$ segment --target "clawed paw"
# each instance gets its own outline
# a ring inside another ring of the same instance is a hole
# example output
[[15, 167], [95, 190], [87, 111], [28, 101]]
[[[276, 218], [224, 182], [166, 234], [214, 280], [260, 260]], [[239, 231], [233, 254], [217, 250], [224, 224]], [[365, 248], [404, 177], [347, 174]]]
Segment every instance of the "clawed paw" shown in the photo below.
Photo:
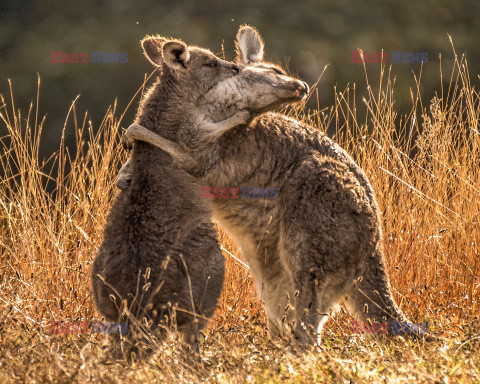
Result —
[[130, 151], [132, 150], [133, 146], [133, 141], [127, 139], [126, 135], [124, 135], [122, 139], [122, 145], [125, 150]]
[[136, 132], [135, 131], [135, 127], [130, 126], [126, 131], [124, 137], [126, 142], [129, 143], [130, 147], [131, 145], [132, 147], [135, 140], [135, 136]]

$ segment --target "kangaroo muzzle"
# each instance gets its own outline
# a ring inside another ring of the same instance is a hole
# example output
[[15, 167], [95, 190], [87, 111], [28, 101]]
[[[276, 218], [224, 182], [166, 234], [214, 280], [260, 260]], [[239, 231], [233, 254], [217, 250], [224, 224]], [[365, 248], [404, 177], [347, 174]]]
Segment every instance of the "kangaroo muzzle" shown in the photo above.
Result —
[[298, 85], [294, 92], [293, 91], [294, 96], [299, 97], [297, 98], [302, 99], [304, 98], [308, 95], [309, 91], [309, 87], [307, 83], [302, 81], [298, 81]]

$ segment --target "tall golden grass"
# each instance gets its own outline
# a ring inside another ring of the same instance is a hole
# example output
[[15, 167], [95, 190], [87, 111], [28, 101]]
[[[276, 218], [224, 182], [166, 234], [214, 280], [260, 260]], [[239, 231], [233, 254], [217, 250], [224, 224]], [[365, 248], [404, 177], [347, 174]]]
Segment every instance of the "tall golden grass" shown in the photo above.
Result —
[[[436, 97], [424, 106], [419, 77], [411, 91], [412, 110], [402, 117], [395, 109], [394, 83], [391, 73], [382, 67], [380, 71], [380, 87], [375, 91], [368, 85], [366, 96], [358, 100], [355, 84], [336, 94], [335, 105], [322, 110], [305, 111], [298, 107], [288, 110], [290, 115], [307, 121], [324, 131], [335, 130], [334, 139], [352, 155], [366, 172], [374, 187], [383, 217], [387, 264], [396, 300], [412, 320], [427, 321], [437, 334], [444, 334], [470, 321], [479, 310], [480, 286], [479, 230], [480, 194], [480, 161], [479, 94], [471, 83], [465, 58], [456, 58], [448, 82], [443, 81]], [[67, 118], [68, 126], [74, 129], [77, 144], [75, 153], [70, 153], [64, 145], [65, 127], [57, 133], [61, 138], [58, 152], [44, 162], [39, 160], [39, 150], [44, 128], [53, 129], [39, 113], [37, 100], [25, 112], [15, 105], [12, 87], [10, 94], [0, 96], [0, 119], [8, 133], [0, 139], [0, 322], [16, 322], [29, 329], [42, 329], [51, 320], [69, 320], [89, 319], [96, 316], [91, 293], [90, 268], [92, 260], [101, 242], [107, 212], [116, 192], [115, 181], [117, 171], [127, 155], [121, 144], [122, 126], [128, 125], [117, 112], [116, 105], [109, 109], [100, 127], [93, 127], [86, 116], [78, 116], [73, 102]], [[232, 241], [220, 231], [220, 238], [227, 262], [226, 281], [219, 307], [211, 324], [211, 329], [235, 329], [254, 319], [264, 325], [265, 317], [255, 295], [248, 268], [228, 253], [240, 257]], [[357, 103], [365, 104], [367, 112], [363, 118], [357, 115]], [[333, 325], [343, 330], [341, 319]]]

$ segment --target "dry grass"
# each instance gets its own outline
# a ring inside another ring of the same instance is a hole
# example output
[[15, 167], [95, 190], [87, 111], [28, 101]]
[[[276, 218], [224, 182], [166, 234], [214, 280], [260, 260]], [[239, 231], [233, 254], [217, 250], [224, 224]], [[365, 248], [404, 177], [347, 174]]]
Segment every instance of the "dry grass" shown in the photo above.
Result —
[[[113, 361], [104, 354], [101, 335], [51, 335], [49, 325], [50, 320], [89, 321], [95, 317], [90, 285], [90, 265], [100, 242], [107, 211], [114, 195], [116, 171], [126, 155], [120, 143], [120, 124], [115, 107], [109, 110], [96, 134], [85, 116], [77, 116], [74, 103], [67, 119], [75, 128], [77, 151], [73, 158], [61, 142], [59, 151], [45, 163], [38, 162], [38, 151], [44, 121], [39, 118], [38, 106], [32, 105], [25, 116], [15, 105], [12, 94], [0, 97], [0, 117], [8, 132], [0, 141], [0, 367], [0, 382], [171, 382], [197, 382], [204, 380], [223, 382], [319, 382], [480, 382], [479, 325], [480, 271], [479, 245], [480, 237], [480, 130], [479, 126], [480, 96], [471, 84], [464, 59], [458, 61], [435, 99], [422, 106], [419, 79], [411, 92], [412, 110], [407, 116], [398, 116], [395, 110], [393, 87], [390, 74], [381, 69], [381, 88], [375, 92], [369, 87], [363, 102], [369, 110], [363, 119], [357, 116], [355, 85], [337, 93], [335, 105], [328, 109], [306, 112], [296, 107], [288, 113], [317, 125], [321, 130], [334, 129], [336, 141], [350, 152], [367, 173], [374, 187], [383, 215], [387, 262], [396, 300], [414, 322], [428, 321], [430, 330], [444, 339], [444, 343], [417, 343], [399, 338], [388, 340], [351, 334], [350, 317], [342, 313], [328, 322], [323, 347], [296, 355], [287, 348], [268, 342], [264, 314], [254, 294], [251, 277], [244, 266], [226, 252], [227, 268], [226, 283], [219, 307], [206, 333], [201, 360], [181, 355], [173, 342], [163, 345], [156, 356], [147, 362], [129, 364]], [[231, 240], [220, 232], [222, 245], [235, 256], [239, 255]]]

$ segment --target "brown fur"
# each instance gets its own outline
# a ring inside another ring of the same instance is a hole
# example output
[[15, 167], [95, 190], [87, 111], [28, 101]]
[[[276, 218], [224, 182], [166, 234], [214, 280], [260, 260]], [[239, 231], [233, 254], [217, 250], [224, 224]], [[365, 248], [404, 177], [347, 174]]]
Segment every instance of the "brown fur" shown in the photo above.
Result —
[[[301, 343], [315, 342], [325, 321], [342, 299], [355, 316], [363, 321], [407, 321], [393, 300], [384, 261], [381, 222], [378, 208], [372, 188], [364, 173], [347, 153], [324, 134], [305, 124], [278, 114], [266, 113], [247, 124], [239, 125], [221, 134], [216, 140], [208, 141], [196, 136], [201, 144], [190, 147], [181, 141], [182, 132], [177, 132], [177, 141], [169, 132], [157, 131], [159, 135], [183, 145], [187, 154], [195, 159], [194, 163], [180, 164], [198, 179], [198, 184], [219, 188], [248, 186], [262, 188], [279, 188], [278, 199], [213, 199], [213, 217], [237, 240], [254, 276], [257, 291], [265, 305], [271, 331], [292, 336]], [[264, 81], [263, 44], [260, 38], [252, 43], [255, 30], [245, 26], [239, 32], [237, 39], [240, 71], [239, 78], [245, 77], [244, 86], [238, 88], [237, 103], [229, 106], [229, 115], [244, 108], [254, 115], [275, 107], [275, 102], [264, 103], [265, 94], [275, 95], [278, 83]], [[224, 88], [221, 81], [216, 88], [219, 104], [224, 99]], [[261, 90], [259, 98], [241, 97], [251, 92]], [[145, 140], [145, 136], [132, 134], [129, 138]], [[412, 333], [421, 333], [418, 327], [411, 326]], [[172, 129], [182, 129], [181, 125], [173, 124]], [[257, 75], [259, 87], [252, 73]], [[157, 104], [153, 97], [150, 103]]]
[[[94, 261], [92, 271], [92, 280], [95, 303], [99, 312], [110, 322], [117, 322], [127, 314], [128, 320], [146, 321], [151, 324], [149, 331], [159, 331], [158, 325], [171, 326], [174, 313], [175, 324], [189, 342], [196, 342], [197, 331], [201, 329], [214, 311], [223, 286], [224, 270], [224, 260], [217, 243], [216, 232], [210, 219], [211, 211], [201, 196], [193, 177], [175, 167], [167, 154], [147, 143], [139, 142], [134, 147], [129, 163], [132, 175], [124, 190], [117, 195], [109, 213], [104, 233], [104, 240]], [[176, 137], [175, 126], [179, 115], [183, 117], [195, 109], [196, 99], [219, 81], [237, 73], [237, 65], [219, 60], [211, 52], [197, 48], [182, 51], [186, 46], [178, 41], [171, 41], [158, 37], [147, 37], [142, 42], [147, 57], [160, 67], [160, 77], [141, 104], [136, 121], [156, 132], [162, 132], [172, 139]], [[189, 88], [191, 92], [179, 99], [176, 92], [178, 88]], [[182, 78], [187, 84], [179, 85], [179, 72], [186, 74]], [[211, 67], [203, 64], [216, 60], [218, 65]], [[199, 94], [194, 95], [192, 88]], [[194, 121], [194, 114], [189, 117]], [[174, 110], [173, 114], [165, 112]]]

